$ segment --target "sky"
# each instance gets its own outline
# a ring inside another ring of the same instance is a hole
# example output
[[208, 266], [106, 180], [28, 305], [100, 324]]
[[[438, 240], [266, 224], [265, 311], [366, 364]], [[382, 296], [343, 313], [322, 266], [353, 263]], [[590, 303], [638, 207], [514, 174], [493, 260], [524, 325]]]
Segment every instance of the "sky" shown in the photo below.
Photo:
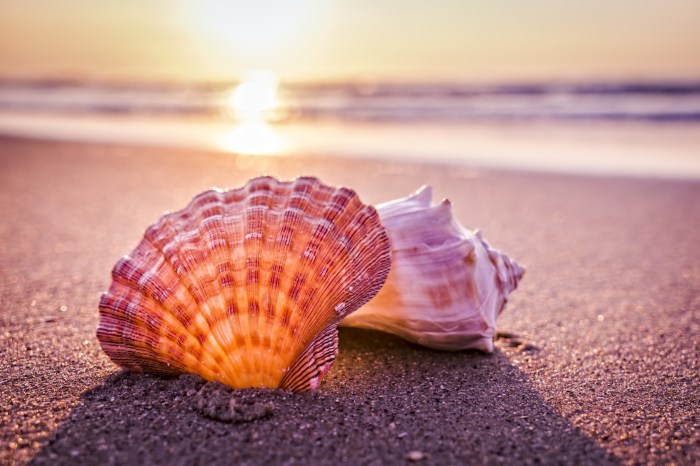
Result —
[[700, 78], [700, 0], [687, 0], [299, 0], [0, 0], [0, 76], [32, 76], [89, 77], [111, 79], [235, 79], [251, 69], [267, 69], [287, 80], [381, 79], [442, 81], [544, 79], [617, 79]]

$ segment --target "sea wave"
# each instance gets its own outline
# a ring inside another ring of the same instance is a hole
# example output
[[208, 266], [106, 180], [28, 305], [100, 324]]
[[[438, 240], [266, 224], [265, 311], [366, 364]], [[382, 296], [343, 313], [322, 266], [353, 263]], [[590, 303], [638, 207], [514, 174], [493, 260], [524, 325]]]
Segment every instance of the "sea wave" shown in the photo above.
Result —
[[[415, 121], [532, 120], [643, 120], [669, 122], [700, 121], [700, 81], [660, 81], [654, 82], [516, 83], [499, 84], [371, 83], [361, 82], [309, 84], [283, 84], [279, 89], [281, 116], [290, 119], [322, 119], [380, 121]], [[229, 96], [237, 83], [108, 83], [74, 80], [0, 80], [0, 110], [49, 113], [94, 114], [127, 114], [157, 116], [198, 116], [227, 117], [231, 113], [228, 107]]]

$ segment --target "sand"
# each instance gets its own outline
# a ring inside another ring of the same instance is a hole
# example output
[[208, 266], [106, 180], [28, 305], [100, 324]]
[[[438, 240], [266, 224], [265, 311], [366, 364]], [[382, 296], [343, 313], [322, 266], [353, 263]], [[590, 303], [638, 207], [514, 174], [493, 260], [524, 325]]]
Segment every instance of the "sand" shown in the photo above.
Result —
[[[4, 464], [501, 464], [698, 464], [700, 454], [700, 181], [594, 177], [483, 170], [453, 166], [296, 157], [284, 158], [238, 157], [226, 154], [110, 145], [45, 142], [3, 138], [0, 143], [0, 462]], [[234, 393], [189, 376], [169, 380], [121, 372], [100, 350], [95, 337], [98, 295], [109, 285], [112, 265], [135, 246], [144, 231], [163, 211], [183, 207], [193, 195], [213, 185], [233, 187], [262, 172], [284, 177], [313, 173], [329, 183], [352, 186], [365, 201], [375, 203], [402, 196], [426, 183], [434, 185], [436, 197], [449, 197], [462, 224], [482, 229], [487, 240], [527, 266], [527, 274], [498, 323], [504, 332], [491, 356], [472, 351], [449, 353], [428, 350], [378, 332], [342, 329], [338, 359], [318, 392], [296, 395], [278, 391]]]

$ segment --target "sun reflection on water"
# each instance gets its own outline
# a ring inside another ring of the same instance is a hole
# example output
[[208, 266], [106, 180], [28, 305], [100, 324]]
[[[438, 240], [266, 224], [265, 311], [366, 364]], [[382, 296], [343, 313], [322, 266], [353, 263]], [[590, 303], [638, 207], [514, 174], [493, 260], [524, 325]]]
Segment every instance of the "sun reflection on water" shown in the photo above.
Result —
[[228, 104], [238, 119], [246, 121], [254, 120], [256, 121], [265, 120], [271, 118], [271, 114], [279, 107], [279, 103], [277, 95], [277, 88], [278, 84], [277, 79], [271, 72], [264, 70], [256, 70], [247, 74], [246, 79], [237, 86], [229, 95]]
[[230, 131], [224, 134], [221, 140], [221, 144], [224, 149], [237, 153], [249, 155], [272, 155], [280, 153], [283, 147], [281, 139], [272, 126], [262, 120], [261, 122], [243, 122], [239, 124]]
[[284, 146], [282, 139], [269, 122], [276, 118], [280, 110], [280, 104], [277, 94], [278, 81], [274, 74], [266, 70], [257, 70], [247, 74], [246, 79], [237, 86], [230, 92], [227, 103], [228, 108], [239, 123], [221, 137], [220, 146], [225, 150], [237, 153], [251, 155], [268, 155], [279, 154]]

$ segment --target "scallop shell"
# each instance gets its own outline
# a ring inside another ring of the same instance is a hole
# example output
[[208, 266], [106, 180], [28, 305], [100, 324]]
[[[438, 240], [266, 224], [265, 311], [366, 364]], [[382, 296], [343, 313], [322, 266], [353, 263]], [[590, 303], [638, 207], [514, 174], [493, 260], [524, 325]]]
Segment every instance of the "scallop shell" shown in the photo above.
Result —
[[524, 269], [501, 252], [490, 247], [478, 231], [472, 232], [464, 228], [454, 219], [450, 201], [444, 199], [439, 205], [431, 205], [432, 192], [430, 187], [423, 187], [411, 196], [376, 206], [383, 224], [387, 228], [392, 244], [392, 262], [390, 274], [384, 287], [366, 306], [345, 318], [341, 325], [379, 330], [395, 334], [407, 340], [432, 348], [444, 350], [478, 349], [487, 352], [492, 352], [497, 317], [504, 307], [509, 295], [517, 286], [524, 273]]
[[329, 187], [313, 177], [284, 182], [266, 176], [250, 180], [244, 187], [227, 191], [211, 190], [199, 195], [183, 210], [165, 215], [146, 231], [144, 238], [132, 253], [122, 258], [113, 269], [111, 288], [101, 297], [97, 336], [103, 350], [117, 364], [133, 371], [164, 374], [195, 373], [208, 380], [217, 380], [235, 388], [264, 387], [303, 391], [317, 388], [337, 354], [337, 324], [341, 319], [371, 299], [385, 282], [390, 266], [390, 242], [373, 206], [363, 204], [351, 189]]

